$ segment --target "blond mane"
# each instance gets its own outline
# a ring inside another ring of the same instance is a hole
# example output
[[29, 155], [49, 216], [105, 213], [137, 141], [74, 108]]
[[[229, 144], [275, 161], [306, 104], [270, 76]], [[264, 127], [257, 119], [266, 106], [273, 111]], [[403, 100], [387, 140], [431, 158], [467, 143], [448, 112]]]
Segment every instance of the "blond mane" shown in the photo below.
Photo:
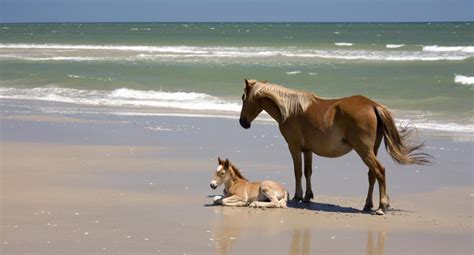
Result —
[[249, 98], [253, 100], [263, 98], [267, 98], [274, 102], [278, 108], [280, 112], [283, 122], [291, 115], [302, 113], [306, 110], [311, 103], [315, 102], [318, 98], [315, 94], [308, 92], [300, 91], [288, 88], [275, 84], [256, 82], [253, 87], [250, 93]]
[[230, 162], [230, 167], [232, 170], [230, 171], [234, 171], [233, 172], [237, 177], [242, 179], [248, 181], [241, 173], [239, 169], [234, 165], [231, 163]]

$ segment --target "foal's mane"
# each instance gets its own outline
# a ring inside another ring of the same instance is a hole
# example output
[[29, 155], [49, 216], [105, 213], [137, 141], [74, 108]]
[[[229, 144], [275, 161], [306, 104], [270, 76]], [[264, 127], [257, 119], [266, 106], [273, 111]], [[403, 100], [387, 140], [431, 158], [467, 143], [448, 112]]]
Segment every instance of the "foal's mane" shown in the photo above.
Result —
[[237, 177], [242, 179], [248, 181], [241, 173], [239, 169], [234, 165], [231, 163], [230, 162], [230, 167], [232, 170], [230, 171], [234, 171], [233, 172]]
[[249, 97], [254, 99], [267, 98], [274, 102], [279, 109], [283, 122], [291, 115], [293, 115], [304, 112], [310, 104], [317, 101], [318, 97], [314, 94], [309, 92], [301, 91], [296, 90], [284, 87], [280, 85], [260, 82], [256, 82], [253, 87], [250, 93]]

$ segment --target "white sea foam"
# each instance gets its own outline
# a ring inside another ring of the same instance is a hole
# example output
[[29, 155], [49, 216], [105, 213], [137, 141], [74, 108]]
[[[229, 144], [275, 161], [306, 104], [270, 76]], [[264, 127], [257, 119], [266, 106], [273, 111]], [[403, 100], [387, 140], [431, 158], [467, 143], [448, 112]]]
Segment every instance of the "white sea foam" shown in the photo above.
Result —
[[353, 44], [354, 43], [342, 42], [338, 42], [334, 44], [337, 46], [352, 46]]
[[205, 51], [201, 51], [197, 50], [201, 47], [183, 46], [156, 46], [124, 45], [79, 45], [57, 44], [0, 44], [0, 49], [43, 49], [80, 50], [107, 50], [128, 51], [151, 52], [162, 52], [185, 53], [208, 53]]
[[[52, 106], [47, 106], [41, 107], [41, 110], [47, 113], [64, 114], [105, 114], [140, 116], [168, 116], [230, 118], [234, 119], [237, 118], [241, 108], [239, 100], [234, 100], [224, 99], [202, 93], [192, 92], [181, 92], [145, 91], [123, 88], [112, 90], [85, 90], [66, 88], [51, 87], [25, 88], [16, 88], [0, 87], [0, 99], [14, 99], [47, 101], [67, 103], [71, 103], [77, 105], [72, 107]], [[469, 133], [474, 133], [474, 125], [469, 123], [465, 124], [438, 121], [426, 119], [426, 114], [421, 117], [411, 116], [409, 120], [397, 119], [397, 123], [411, 123], [419, 129], [425, 129], [448, 132]], [[261, 121], [274, 123], [273, 121], [267, 114], [263, 114], [257, 118]], [[158, 109], [171, 109], [168, 112], [158, 111]]]
[[[28, 61], [86, 61], [110, 61], [114, 62], [135, 61], [219, 61], [233, 60], [237, 58], [243, 61], [252, 61], [256, 58], [263, 61], [270, 59], [272, 63], [288, 58], [331, 59], [377, 61], [433, 61], [444, 60], [457, 61], [466, 59], [474, 56], [471, 52], [465, 50], [455, 51], [395, 51], [373, 50], [361, 50], [349, 48], [341, 49], [311, 49], [260, 47], [208, 47], [186, 46], [138, 46], [116, 45], [76, 45], [54, 44], [0, 44], [0, 48], [3, 52], [0, 57], [4, 59], [18, 59]], [[97, 55], [96, 50], [101, 52]]]
[[474, 85], [474, 78], [473, 76], [469, 76], [457, 75], [456, 73], [454, 80], [454, 82], [459, 84], [471, 86], [472, 85]]
[[11, 88], [0, 88], [0, 98], [11, 99], [20, 99], [50, 101], [58, 102], [71, 103], [82, 105], [109, 106], [131, 107], [132, 108], [143, 107], [147, 108], [152, 107], [194, 110], [215, 111], [215, 110], [224, 111], [236, 112], [240, 111], [240, 104], [236, 101], [227, 101], [207, 94], [191, 92], [174, 92], [152, 91], [142, 91], [124, 88], [109, 91], [103, 90], [83, 90], [66, 88], [48, 87], [40, 87], [31, 89]]
[[78, 75], [68, 74], [68, 77], [71, 78], [77, 79], [86, 78], [84, 76]]
[[474, 46], [444, 46], [432, 45], [430, 46], [425, 46], [423, 47], [423, 51], [440, 52], [457, 52], [474, 53]]
[[418, 129], [426, 129], [431, 130], [448, 132], [467, 133], [474, 133], [474, 125], [472, 124], [461, 124], [449, 122], [447, 123], [443, 123], [435, 121], [431, 121], [427, 120], [419, 121], [411, 119], [412, 120], [400, 119], [396, 119], [397, 126], [401, 124], [399, 123], [411, 123], [412, 125]]
[[400, 48], [406, 45], [404, 44], [386, 44], [386, 48], [390, 48], [391, 49], [396, 48]]
[[302, 72], [300, 71], [290, 71], [285, 73], [288, 75], [294, 75], [299, 74]]

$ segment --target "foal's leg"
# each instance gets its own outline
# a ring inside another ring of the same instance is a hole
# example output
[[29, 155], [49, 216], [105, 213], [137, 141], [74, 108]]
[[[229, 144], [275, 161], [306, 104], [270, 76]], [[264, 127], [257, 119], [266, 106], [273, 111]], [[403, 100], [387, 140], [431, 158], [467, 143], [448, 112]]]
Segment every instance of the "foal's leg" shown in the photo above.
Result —
[[271, 188], [263, 186], [260, 187], [259, 194], [259, 200], [267, 199], [271, 202], [256, 201], [252, 202], [249, 206], [252, 207], [271, 208], [273, 208], [280, 207], [280, 203], [278, 199], [277, 195]]
[[302, 192], [303, 194], [301, 181], [302, 175], [302, 159], [301, 154], [302, 152], [300, 148], [295, 146], [289, 146], [289, 148], [293, 161], [294, 165], [295, 183], [295, 194], [292, 200], [294, 202], [298, 202], [302, 200]]
[[[368, 192], [365, 205], [363, 210], [367, 212], [371, 211], [373, 207], [373, 199], [372, 201], [373, 194], [373, 190], [376, 178], [376, 174], [369, 168], [368, 175], [368, 181], [369, 183]], [[377, 156], [378, 150], [382, 140], [383, 135], [379, 130], [377, 133], [376, 140], [374, 146], [373, 153], [374, 151], [375, 156]]]
[[303, 202], [307, 203], [311, 201], [310, 200], [314, 198], [314, 196], [312, 190], [311, 182], [312, 168], [312, 152], [310, 151], [305, 151], [303, 152], [304, 158], [304, 173], [306, 181], [306, 188], [305, 197], [303, 198]]
[[247, 206], [247, 201], [240, 197], [236, 195], [235, 195], [222, 199], [222, 204], [225, 206]]

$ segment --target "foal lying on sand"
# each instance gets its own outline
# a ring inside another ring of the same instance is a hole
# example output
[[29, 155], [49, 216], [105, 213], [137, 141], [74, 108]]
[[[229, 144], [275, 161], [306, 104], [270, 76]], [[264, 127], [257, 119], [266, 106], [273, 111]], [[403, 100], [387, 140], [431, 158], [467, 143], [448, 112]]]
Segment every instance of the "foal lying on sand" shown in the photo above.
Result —
[[220, 204], [226, 206], [244, 206], [255, 207], [278, 208], [287, 208], [288, 192], [281, 184], [271, 181], [253, 182], [249, 182], [246, 178], [242, 176], [240, 172], [235, 166], [230, 163], [228, 159], [224, 160], [218, 158], [219, 165], [210, 184], [211, 188], [215, 189], [224, 183], [225, 187], [224, 192], [224, 197], [218, 196], [214, 197], [214, 204]]

